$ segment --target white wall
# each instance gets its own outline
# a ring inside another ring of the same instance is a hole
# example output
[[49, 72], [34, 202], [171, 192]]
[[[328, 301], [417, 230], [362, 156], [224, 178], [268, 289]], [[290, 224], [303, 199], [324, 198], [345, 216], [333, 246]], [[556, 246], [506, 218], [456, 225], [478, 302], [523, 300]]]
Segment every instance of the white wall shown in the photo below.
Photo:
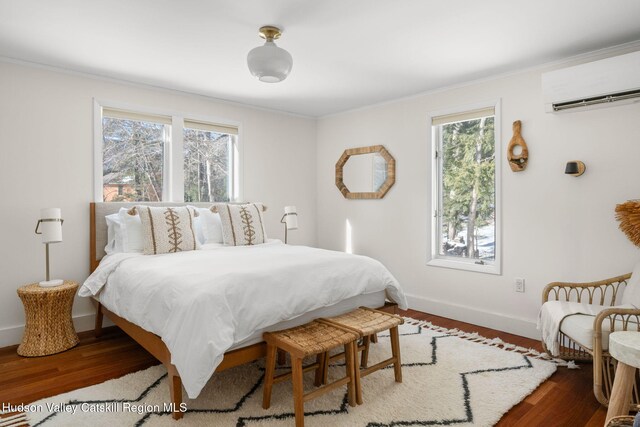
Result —
[[[244, 200], [262, 200], [271, 208], [267, 213], [267, 232], [281, 238], [280, 213], [284, 205], [296, 204], [301, 228], [290, 235], [292, 242], [345, 250], [345, 220], [351, 223], [354, 252], [377, 257], [394, 273], [409, 294], [413, 308], [535, 337], [534, 323], [544, 285], [553, 280], [593, 280], [630, 271], [639, 253], [617, 228], [613, 212], [615, 204], [638, 197], [640, 137], [636, 127], [640, 116], [640, 104], [559, 115], [544, 114], [540, 89], [540, 70], [532, 71], [316, 120], [280, 114], [166, 90], [149, 88], [15, 64], [0, 62], [0, 219], [0, 347], [19, 343], [25, 318], [15, 290], [20, 286], [44, 278], [44, 247], [33, 232], [41, 207], [62, 207], [65, 220], [64, 243], [52, 246], [53, 276], [82, 281], [88, 275], [88, 204], [92, 199], [93, 98], [225, 118], [242, 123]], [[431, 191], [430, 130], [426, 113], [500, 97], [502, 102], [503, 275], [498, 276], [426, 266], [430, 239]], [[383, 144], [397, 160], [396, 183], [383, 200], [345, 200], [334, 185], [334, 165], [345, 148]], [[505, 158], [513, 120], [523, 120], [523, 135], [531, 151], [528, 169], [522, 173], [511, 173]], [[77, 299], [73, 312], [79, 331], [91, 328], [93, 310], [88, 301]], [[587, 164], [587, 172], [580, 179], [563, 175], [565, 161], [579, 159]], [[513, 277], [526, 278], [526, 293], [513, 292]]]
[[[640, 104], [558, 115], [545, 114], [542, 101], [540, 69], [324, 118], [318, 121], [318, 188], [318, 243], [323, 248], [345, 250], [345, 220], [352, 225], [353, 252], [368, 255], [381, 260], [398, 279], [408, 294], [414, 308], [536, 338], [535, 322], [543, 287], [549, 282], [559, 280], [589, 281], [629, 272], [639, 257], [638, 251], [617, 228], [614, 213], [615, 204], [640, 196], [640, 169], [637, 165], [640, 157]], [[426, 266], [430, 242], [431, 200], [431, 148], [428, 112], [495, 99], [502, 98], [502, 155], [503, 272], [501, 276]], [[383, 144], [397, 160], [396, 183], [382, 200], [345, 200], [334, 184], [334, 165], [345, 148]], [[530, 157], [526, 172], [512, 173], [506, 161], [506, 147], [512, 135], [512, 123], [521, 119], [523, 136], [528, 145]], [[564, 175], [564, 165], [568, 160], [583, 160], [588, 170], [579, 178]], [[514, 293], [514, 277], [526, 278], [526, 293]]]
[[[300, 229], [289, 235], [293, 244], [316, 244], [315, 211], [315, 155], [316, 121], [237, 105], [165, 90], [131, 85], [21, 65], [0, 62], [0, 227], [0, 347], [19, 343], [25, 318], [15, 289], [24, 284], [44, 279], [44, 248], [34, 230], [41, 207], [61, 207], [64, 219], [64, 243], [52, 245], [52, 276], [83, 282], [89, 272], [89, 204], [93, 199], [93, 97], [150, 107], [223, 118], [242, 123], [242, 184], [244, 200], [263, 201], [270, 209], [266, 212], [268, 236], [283, 238], [283, 230], [279, 222], [284, 205], [297, 205]], [[73, 309], [79, 331], [92, 327], [93, 308], [86, 299], [77, 298]]]

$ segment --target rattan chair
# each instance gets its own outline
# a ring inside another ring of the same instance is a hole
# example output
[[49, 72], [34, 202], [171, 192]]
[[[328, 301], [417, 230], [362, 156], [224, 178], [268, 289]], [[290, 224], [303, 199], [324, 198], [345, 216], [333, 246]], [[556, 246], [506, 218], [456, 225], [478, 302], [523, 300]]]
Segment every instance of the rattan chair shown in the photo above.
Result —
[[[611, 356], [607, 350], [603, 350], [603, 331], [610, 332], [622, 330], [635, 330], [640, 331], [640, 309], [626, 309], [613, 307], [602, 310], [595, 318], [593, 324], [593, 336], [592, 343], [580, 343], [561, 330], [557, 338], [560, 345], [560, 358], [569, 361], [593, 361], [593, 384], [595, 397], [604, 406], [608, 405], [617, 362]], [[619, 296], [626, 286], [631, 273], [595, 282], [583, 283], [574, 283], [554, 282], [547, 285], [543, 291], [542, 303], [555, 300], [564, 301], [586, 302], [597, 305], [610, 307], [620, 300]], [[640, 410], [639, 381], [636, 375], [636, 384], [633, 391], [630, 410], [636, 411]], [[543, 349], [550, 354], [543, 341]]]

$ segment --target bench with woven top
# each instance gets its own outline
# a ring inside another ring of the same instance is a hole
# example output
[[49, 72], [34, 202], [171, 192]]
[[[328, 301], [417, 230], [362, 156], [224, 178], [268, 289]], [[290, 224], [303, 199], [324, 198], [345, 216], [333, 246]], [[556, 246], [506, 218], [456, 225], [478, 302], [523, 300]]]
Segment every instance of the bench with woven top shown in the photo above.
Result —
[[[273, 384], [292, 378], [293, 384], [294, 412], [297, 427], [304, 426], [304, 402], [317, 397], [336, 388], [347, 384], [349, 406], [363, 403], [360, 378], [390, 365], [394, 366], [395, 382], [402, 382], [401, 363], [398, 326], [405, 322], [402, 317], [377, 310], [362, 307], [343, 315], [330, 318], [321, 318], [304, 325], [277, 332], [266, 332], [263, 337], [267, 344], [265, 379], [263, 394], [263, 408], [269, 409]], [[377, 334], [389, 329], [392, 357], [367, 368], [370, 342]], [[346, 376], [328, 384], [327, 380], [329, 363], [340, 358], [345, 358]], [[292, 371], [274, 377], [277, 351], [283, 351], [290, 354]], [[320, 388], [305, 394], [303, 388], [303, 373], [315, 369], [315, 378], [314, 385]], [[316, 355], [316, 362], [303, 368], [303, 358]], [[345, 348], [343, 352], [331, 356], [330, 351], [341, 347]], [[362, 364], [365, 369], [361, 369], [357, 351], [362, 351]], [[362, 345], [357, 344], [357, 339], [362, 339]]]
[[[403, 317], [365, 307], [361, 307], [353, 311], [340, 316], [318, 320], [318, 321], [355, 332], [362, 338], [362, 345], [355, 347], [358, 352], [362, 350], [361, 363], [364, 369], [356, 371], [356, 400], [358, 404], [362, 404], [362, 392], [360, 384], [360, 378], [379, 370], [390, 365], [394, 366], [395, 382], [402, 382], [401, 361], [398, 326], [404, 323]], [[368, 358], [370, 343], [377, 334], [389, 329], [392, 357], [368, 367]], [[342, 353], [329, 357], [325, 357], [321, 381], [326, 382], [329, 362], [346, 356]], [[354, 357], [358, 356], [356, 351]]]
[[[357, 361], [354, 357], [356, 353], [356, 342], [360, 337], [357, 332], [318, 321], [313, 321], [304, 325], [276, 332], [266, 332], [263, 337], [267, 344], [267, 351], [265, 377], [265, 382], [263, 392], [263, 408], [269, 409], [273, 384], [292, 378], [295, 421], [297, 427], [304, 427], [304, 402], [313, 399], [338, 387], [347, 385], [349, 406], [356, 406], [356, 373], [359, 369]], [[346, 364], [346, 376], [322, 387], [323, 371], [330, 350], [343, 346]], [[285, 350], [291, 356], [291, 372], [280, 375], [274, 377], [277, 349]], [[316, 370], [315, 385], [320, 387], [308, 393], [304, 394], [303, 383], [303, 373], [311, 370]], [[303, 367], [303, 358], [316, 355], [316, 363]]]

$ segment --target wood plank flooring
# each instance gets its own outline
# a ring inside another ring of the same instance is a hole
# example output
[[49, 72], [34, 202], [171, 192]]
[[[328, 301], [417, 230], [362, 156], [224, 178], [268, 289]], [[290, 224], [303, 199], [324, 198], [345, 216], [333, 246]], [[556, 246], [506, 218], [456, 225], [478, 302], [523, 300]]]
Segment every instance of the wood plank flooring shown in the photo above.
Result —
[[[512, 426], [530, 426], [603, 427], [606, 416], [606, 409], [599, 404], [593, 395], [592, 386], [592, 364], [580, 364], [581, 368], [577, 370], [571, 370], [559, 367], [549, 380], [545, 382], [537, 389], [520, 403], [512, 408], [500, 421], [497, 425], [501, 427]], [[519, 336], [412, 310], [400, 313], [406, 316], [421, 320], [426, 320], [440, 326], [452, 329], [456, 328], [468, 332], [476, 332], [488, 338], [498, 337], [507, 342], [528, 348], [533, 348], [542, 352], [541, 342]]]
[[[67, 352], [40, 358], [22, 358], [15, 353], [16, 347], [0, 349], [0, 402], [16, 404], [30, 402], [79, 388], [95, 384], [152, 366], [158, 363], [152, 356], [119, 329], [107, 327], [101, 339], [94, 339], [92, 332], [80, 333], [80, 344]], [[577, 427], [581, 426], [600, 427], [604, 424], [606, 413], [593, 396], [591, 364], [583, 364], [580, 370], [558, 369], [554, 375], [523, 401], [511, 409], [499, 422], [497, 426], [558, 426]], [[420, 320], [426, 320], [443, 327], [460, 329], [469, 332], [477, 332], [489, 338], [498, 337], [507, 342], [541, 351], [540, 342], [518, 336], [416, 311], [410, 310], [401, 314]]]

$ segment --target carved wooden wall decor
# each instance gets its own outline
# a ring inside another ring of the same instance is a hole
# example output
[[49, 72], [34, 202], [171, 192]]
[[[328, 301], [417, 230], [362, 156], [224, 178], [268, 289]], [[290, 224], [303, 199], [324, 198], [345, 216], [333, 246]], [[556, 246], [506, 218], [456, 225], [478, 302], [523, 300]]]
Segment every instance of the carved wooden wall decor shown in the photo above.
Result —
[[[336, 185], [345, 198], [350, 199], [382, 199], [395, 182], [395, 160], [391, 154], [381, 145], [374, 146], [353, 148], [345, 150], [335, 165], [335, 181]], [[386, 165], [386, 179], [376, 192], [351, 192], [345, 184], [343, 180], [344, 176], [344, 167], [350, 157], [357, 155], [377, 153], [384, 158]]]
[[[521, 120], [513, 121], [513, 136], [508, 144], [507, 153], [507, 158], [512, 171], [517, 172], [525, 170], [528, 160], [528, 149], [525, 141], [521, 135]], [[519, 146], [522, 150], [518, 155], [514, 154], [514, 149]]]

